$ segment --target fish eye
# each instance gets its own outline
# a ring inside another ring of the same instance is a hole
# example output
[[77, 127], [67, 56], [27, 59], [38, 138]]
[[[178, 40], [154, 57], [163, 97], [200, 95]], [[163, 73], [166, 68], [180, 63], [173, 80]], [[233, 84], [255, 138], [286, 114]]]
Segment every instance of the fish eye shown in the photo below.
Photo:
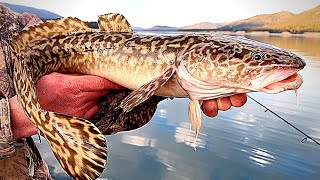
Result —
[[257, 60], [258, 61], [263, 59], [264, 55], [263, 53], [259, 52], [255, 53], [253, 53], [252, 56], [252, 60]]

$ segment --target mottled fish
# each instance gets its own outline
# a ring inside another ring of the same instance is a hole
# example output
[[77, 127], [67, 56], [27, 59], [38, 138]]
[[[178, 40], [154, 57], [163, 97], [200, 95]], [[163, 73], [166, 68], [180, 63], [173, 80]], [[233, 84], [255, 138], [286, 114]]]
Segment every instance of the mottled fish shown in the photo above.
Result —
[[128, 21], [121, 14], [106, 14], [99, 17], [99, 32], [94, 31], [76, 18], [71, 17], [48, 21], [28, 28], [13, 39], [11, 45], [11, 54], [14, 59], [14, 83], [18, 98], [27, 115], [42, 133], [49, 143], [54, 154], [68, 174], [75, 179], [96, 179], [104, 169], [107, 159], [107, 146], [104, 137], [94, 125], [86, 120], [42, 109], [37, 99], [35, 84], [39, 78], [52, 72], [88, 74], [101, 76], [134, 91], [122, 101], [120, 106], [125, 113], [154, 95], [174, 98], [179, 97], [190, 97], [189, 110], [189, 117], [197, 136], [201, 125], [201, 106], [202, 100], [224, 97], [239, 93], [258, 91], [268, 93], [277, 93], [287, 90], [296, 90], [303, 82], [302, 77], [296, 73], [305, 66], [305, 62], [295, 54], [276, 47], [241, 37], [235, 37], [216, 34], [210, 35], [197, 35], [193, 34], [181, 35], [142, 35], [133, 33]]

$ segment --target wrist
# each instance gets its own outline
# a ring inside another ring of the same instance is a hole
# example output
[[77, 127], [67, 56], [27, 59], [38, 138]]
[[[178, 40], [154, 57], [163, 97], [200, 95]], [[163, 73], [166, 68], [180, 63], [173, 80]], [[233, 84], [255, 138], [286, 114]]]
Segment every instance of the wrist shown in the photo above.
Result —
[[9, 99], [10, 112], [11, 124], [11, 126], [14, 140], [20, 139], [22, 138], [31, 136], [37, 133], [37, 130], [35, 126], [28, 118], [25, 114], [25, 113], [22, 107], [18, 101], [16, 96], [15, 96]]

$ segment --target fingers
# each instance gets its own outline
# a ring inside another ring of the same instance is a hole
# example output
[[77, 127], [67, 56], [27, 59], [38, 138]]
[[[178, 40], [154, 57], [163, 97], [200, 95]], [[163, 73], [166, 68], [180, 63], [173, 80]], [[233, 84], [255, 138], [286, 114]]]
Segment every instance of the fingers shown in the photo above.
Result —
[[217, 101], [218, 100], [215, 99], [211, 100], [203, 101], [203, 112], [209, 117], [213, 117], [217, 116], [218, 112], [218, 106]]
[[224, 98], [220, 98], [211, 100], [204, 101], [203, 104], [203, 111], [206, 115], [210, 117], [214, 117], [218, 114], [218, 110], [222, 110], [225, 111], [231, 108], [231, 101], [228, 96]]
[[203, 113], [210, 117], [215, 117], [218, 113], [219, 110], [225, 111], [230, 109], [232, 105], [233, 106], [236, 107], [240, 107], [244, 105], [246, 103], [247, 99], [247, 98], [246, 94], [238, 94], [227, 97], [215, 99], [203, 101]]
[[225, 97], [223, 98], [218, 98], [217, 102], [218, 106], [218, 109], [224, 111], [225, 111], [231, 108], [231, 104], [232, 105], [229, 97]]
[[93, 117], [98, 111], [99, 110], [98, 105], [93, 105], [95, 106], [91, 106], [93, 107], [87, 111], [84, 116], [84, 117], [81, 118], [88, 119], [89, 119]]
[[230, 96], [230, 98], [231, 104], [236, 107], [240, 107], [244, 105], [246, 103], [247, 99], [247, 98], [246, 94], [236, 94], [232, 96]]
[[88, 75], [83, 75], [79, 76], [73, 76], [75, 84], [76, 83], [79, 90], [85, 92], [98, 91], [102, 91], [110, 89], [125, 89], [125, 88], [111, 81], [98, 76]]
[[110, 89], [122, 89], [124, 88], [110, 81], [100, 77], [89, 75], [77, 75], [79, 76], [65, 74], [55, 73], [42, 77], [37, 84], [37, 89], [41, 106], [47, 110], [66, 114], [87, 119], [91, 118], [94, 114], [98, 112], [98, 107], [96, 103], [100, 97], [108, 93]]
[[49, 75], [45, 76], [39, 80], [37, 84], [43, 80], [46, 77], [46, 81], [57, 82], [61, 83], [65, 85], [68, 84], [71, 89], [76, 89], [76, 88], [82, 92], [103, 91], [103, 90], [114, 89], [125, 89], [125, 88], [111, 81], [98, 76], [90, 75], [77, 75], [63, 74], [54, 72]]
[[96, 101], [101, 97], [107, 94], [108, 92], [109, 94], [109, 90], [104, 90], [100, 91], [96, 91], [88, 92], [84, 92], [82, 93], [82, 97], [79, 97], [85, 99], [83, 100], [87, 102], [88, 101]]
[[[76, 111], [75, 114], [71, 114], [69, 115], [76, 116], [82, 118], [87, 119], [87, 120], [91, 118], [97, 113], [99, 109], [97, 103], [97, 101], [89, 101], [85, 103], [82, 107], [82, 108]], [[79, 113], [80, 112], [82, 113]]]

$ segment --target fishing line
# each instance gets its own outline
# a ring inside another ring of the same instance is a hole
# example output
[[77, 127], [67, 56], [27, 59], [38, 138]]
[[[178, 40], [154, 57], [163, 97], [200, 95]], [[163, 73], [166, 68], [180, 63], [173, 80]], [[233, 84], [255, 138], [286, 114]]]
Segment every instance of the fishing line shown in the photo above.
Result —
[[269, 112], [268, 111], [270, 112], [286, 123], [298, 131], [306, 137], [302, 139], [301, 142], [304, 143], [309, 139], [313, 141], [318, 145], [320, 145], [320, 143], [316, 140], [308, 135], [298, 128], [294, 126], [294, 125], [289, 122], [273, 111], [255, 99], [248, 95], [247, 95], [248, 97], [261, 106], [266, 109], [265, 112]]

